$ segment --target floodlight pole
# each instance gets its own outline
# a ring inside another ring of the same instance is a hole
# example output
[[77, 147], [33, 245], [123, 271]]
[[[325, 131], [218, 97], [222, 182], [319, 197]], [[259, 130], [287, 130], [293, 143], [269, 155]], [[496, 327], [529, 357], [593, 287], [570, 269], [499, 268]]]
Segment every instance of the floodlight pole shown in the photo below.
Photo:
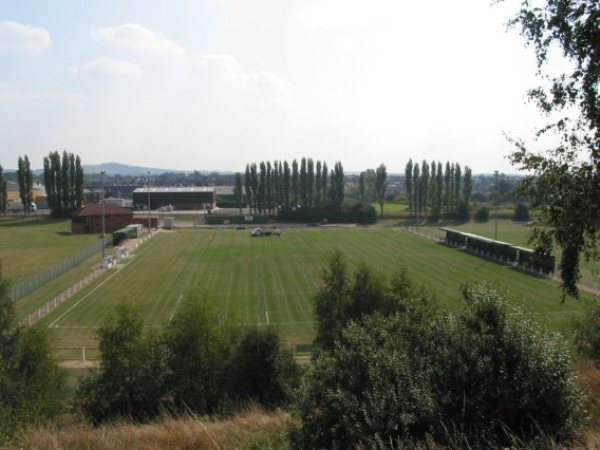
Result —
[[150, 171], [147, 171], [147, 176], [148, 174], [147, 180], [148, 200], [148, 226], [149, 236], [151, 233], [151, 226], [150, 207], [150, 184], [149, 186], [150, 180]]
[[102, 201], [102, 255], [102, 259], [104, 265], [105, 251], [105, 208], [104, 181], [105, 171], [101, 171]]

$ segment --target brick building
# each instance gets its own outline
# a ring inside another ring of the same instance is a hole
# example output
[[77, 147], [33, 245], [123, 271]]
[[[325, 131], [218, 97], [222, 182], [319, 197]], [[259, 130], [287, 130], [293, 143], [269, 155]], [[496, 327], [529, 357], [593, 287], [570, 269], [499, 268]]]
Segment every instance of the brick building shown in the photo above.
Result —
[[[102, 203], [91, 203], [71, 213], [72, 221], [72, 234], [91, 233], [98, 234], [102, 233]], [[105, 218], [105, 233], [111, 233], [124, 227], [132, 223], [133, 215], [131, 211], [113, 204], [106, 204], [104, 212]]]

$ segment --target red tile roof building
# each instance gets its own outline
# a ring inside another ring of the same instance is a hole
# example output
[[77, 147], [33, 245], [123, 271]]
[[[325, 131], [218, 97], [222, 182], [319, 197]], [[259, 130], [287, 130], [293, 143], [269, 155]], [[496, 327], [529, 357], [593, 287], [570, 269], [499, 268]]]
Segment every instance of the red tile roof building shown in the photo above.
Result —
[[[98, 234], [102, 233], [102, 203], [88, 203], [86, 206], [75, 211], [71, 214], [72, 220], [72, 234], [91, 233]], [[106, 204], [104, 209], [105, 221], [105, 232], [108, 233], [118, 230], [132, 223], [133, 215], [131, 211], [113, 204]]]

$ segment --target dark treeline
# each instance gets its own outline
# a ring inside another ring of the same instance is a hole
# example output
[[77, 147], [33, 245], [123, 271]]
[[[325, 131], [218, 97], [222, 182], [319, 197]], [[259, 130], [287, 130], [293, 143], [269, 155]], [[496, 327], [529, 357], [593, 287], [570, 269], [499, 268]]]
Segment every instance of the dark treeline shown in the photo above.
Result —
[[445, 163], [433, 161], [429, 163], [425, 160], [420, 164], [410, 159], [406, 165], [404, 178], [406, 197], [411, 217], [423, 217], [428, 216], [430, 220], [436, 221], [443, 217], [464, 220], [469, 219], [469, 205], [473, 188], [472, 171], [467, 165], [464, 169], [464, 174], [459, 163]]
[[372, 205], [344, 202], [345, 194], [345, 181], [344, 170], [341, 162], [336, 162], [330, 171], [326, 162], [304, 157], [299, 162], [295, 158], [291, 164], [287, 161], [264, 162], [247, 164], [243, 178], [243, 198], [237, 188], [238, 196], [250, 211], [261, 214], [278, 214], [279, 220], [290, 221], [304, 221], [315, 222], [319, 221], [372, 223], [376, 221], [376, 214]]
[[247, 164], [243, 178], [244, 186], [244, 202], [251, 211], [258, 213], [273, 213], [285, 210], [301, 208], [319, 208], [330, 207], [338, 210], [344, 199], [344, 172], [341, 162], [335, 163], [334, 168], [329, 171], [326, 162], [318, 161], [303, 157], [299, 162], [295, 158], [290, 165], [287, 161], [251, 163]]
[[44, 183], [46, 191], [47, 199], [48, 204], [53, 216], [58, 217], [66, 216], [71, 212], [81, 207], [83, 203], [83, 194], [84, 174], [81, 162], [80, 157], [68, 152], [64, 151], [61, 157], [57, 150], [44, 157], [43, 164]]

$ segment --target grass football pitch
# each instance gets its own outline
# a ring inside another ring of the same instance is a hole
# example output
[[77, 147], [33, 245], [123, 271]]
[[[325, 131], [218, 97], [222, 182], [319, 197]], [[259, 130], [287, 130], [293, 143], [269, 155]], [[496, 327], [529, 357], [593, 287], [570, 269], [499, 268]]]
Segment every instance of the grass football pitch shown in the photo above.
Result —
[[[310, 343], [314, 336], [313, 301], [323, 266], [335, 248], [346, 254], [351, 266], [363, 260], [389, 276], [402, 265], [416, 281], [425, 285], [433, 293], [438, 304], [454, 310], [462, 306], [458, 287], [465, 281], [489, 280], [506, 290], [514, 305], [555, 329], [568, 329], [573, 316], [586, 307], [587, 300], [560, 302], [560, 291], [556, 283], [524, 274], [515, 269], [473, 256], [399, 229], [373, 228], [351, 228], [347, 229], [302, 229], [286, 231], [282, 237], [251, 237], [249, 231], [225, 230], [183, 230], [159, 233], [135, 252], [131, 258], [108, 272], [48, 315], [39, 323], [48, 328], [58, 359], [78, 358], [82, 347], [86, 347], [88, 359], [97, 357], [96, 331], [120, 302], [129, 298], [138, 304], [148, 325], [159, 328], [165, 326], [178, 308], [188, 292], [206, 290], [226, 322], [232, 326], [243, 326], [256, 324], [276, 326], [290, 345]], [[18, 309], [23, 316], [28, 312], [27, 297]]]
[[0, 218], [0, 259], [2, 266], [3, 277], [15, 284], [52, 266], [97, 242], [100, 236], [87, 234], [71, 235], [71, 222], [67, 219], [53, 219], [34, 217], [25, 217], [17, 215]]

